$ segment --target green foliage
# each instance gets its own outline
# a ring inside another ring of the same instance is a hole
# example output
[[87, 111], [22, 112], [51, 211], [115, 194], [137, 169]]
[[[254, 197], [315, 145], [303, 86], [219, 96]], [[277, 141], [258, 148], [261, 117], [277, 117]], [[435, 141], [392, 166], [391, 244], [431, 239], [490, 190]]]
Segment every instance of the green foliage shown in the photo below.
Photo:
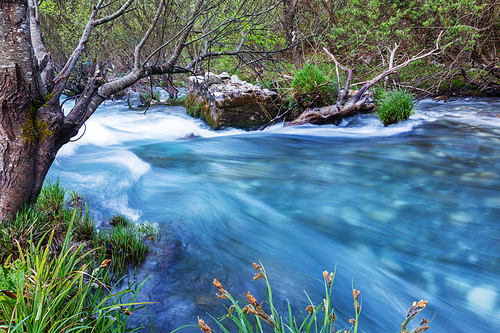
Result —
[[[323, 272], [323, 279], [324, 294], [322, 302], [315, 305], [306, 292], [309, 303], [299, 319], [293, 313], [292, 306], [288, 302], [287, 317], [280, 315], [273, 301], [273, 293], [265, 269], [261, 266], [254, 263], [254, 268], [258, 271], [253, 280], [263, 279], [265, 282], [267, 299], [260, 303], [249, 291], [246, 295], [247, 301], [236, 300], [223, 286], [218, 280], [214, 278], [214, 284], [220, 293], [216, 296], [221, 299], [226, 299], [230, 301], [230, 305], [227, 316], [215, 319], [221, 331], [229, 333], [231, 325], [227, 321], [231, 322], [237, 327], [239, 332], [251, 333], [268, 331], [269, 327], [274, 333], [310, 333], [348, 332], [344, 329], [336, 330], [335, 325], [337, 320], [336, 311], [333, 306], [334, 302], [332, 295], [335, 273]], [[354, 333], [358, 333], [359, 318], [361, 311], [360, 291], [353, 288], [352, 293], [354, 313], [349, 322], [352, 326], [347, 331]], [[413, 304], [406, 319], [401, 326], [402, 333], [410, 321], [427, 306], [427, 302], [422, 300]], [[205, 333], [213, 331], [202, 319], [198, 318], [198, 324]], [[424, 324], [429, 321], [423, 320], [420, 325], [421, 326], [412, 332], [421, 332], [425, 330]]]
[[402, 89], [397, 89], [381, 94], [381, 99], [377, 103], [377, 114], [382, 123], [386, 126], [397, 123], [397, 122], [408, 119], [414, 113], [415, 105], [414, 100], [412, 95], [406, 91]]
[[[111, 220], [115, 219], [120, 220], [122, 224], [112, 227], [108, 232], [96, 229], [93, 221], [90, 217], [88, 206], [81, 203], [81, 199], [75, 191], [71, 193], [71, 205], [66, 207], [67, 194], [66, 190], [60, 186], [59, 181], [53, 182], [47, 180], [35, 205], [23, 207], [14, 220], [0, 230], [0, 262], [5, 262], [10, 255], [14, 260], [19, 258], [22, 251], [26, 252], [31, 249], [31, 244], [45, 244], [48, 238], [43, 236], [50, 231], [54, 231], [53, 248], [54, 252], [60, 252], [63, 241], [69, 231], [69, 226], [72, 225], [71, 240], [74, 244], [82, 245], [88, 250], [92, 250], [92, 255], [86, 257], [86, 262], [91, 268], [95, 268], [96, 264], [106, 259], [113, 260], [106, 279], [110, 281], [117, 279], [127, 270], [130, 264], [137, 265], [143, 262], [151, 251], [148, 242], [153, 241], [158, 233], [157, 226], [149, 223], [137, 225], [127, 219], [122, 215], [115, 216]], [[73, 214], [75, 217], [72, 223]]]
[[122, 227], [126, 227], [130, 225], [131, 223], [124, 215], [120, 214], [116, 215], [113, 215], [109, 220], [110, 225], [114, 227], [120, 226]]
[[[54, 253], [55, 242], [54, 231], [44, 236], [38, 243], [30, 242], [27, 252], [19, 247], [19, 259], [11, 263], [7, 261], [2, 267], [0, 286], [9, 288], [0, 291], [0, 328], [9, 332], [44, 333], [69, 331], [76, 332], [126, 332], [127, 316], [136, 310], [132, 306], [146, 303], [134, 303], [135, 295], [141, 286], [130, 288], [114, 294], [103, 282], [103, 275], [109, 263], [104, 262], [93, 270], [86, 264], [87, 258], [92, 256], [92, 252], [85, 251], [83, 245], [77, 246], [72, 242], [73, 225], [77, 216], [75, 209], [71, 219], [59, 253]], [[125, 300], [131, 294], [130, 302]]]
[[335, 98], [335, 86], [324, 72], [315, 65], [307, 65], [296, 72], [291, 83], [292, 92], [292, 96], [294, 100], [304, 107], [319, 106], [327, 105], [334, 102]]
[[158, 232], [156, 225], [149, 224], [135, 224], [122, 215], [118, 215], [109, 220], [113, 221], [114, 225], [108, 232], [100, 231], [96, 234], [94, 242], [101, 245], [97, 253], [104, 258], [108, 258], [112, 260], [115, 277], [121, 275], [127, 270], [130, 263], [141, 263], [146, 259], [150, 252], [150, 248], [144, 240], [154, 240]]

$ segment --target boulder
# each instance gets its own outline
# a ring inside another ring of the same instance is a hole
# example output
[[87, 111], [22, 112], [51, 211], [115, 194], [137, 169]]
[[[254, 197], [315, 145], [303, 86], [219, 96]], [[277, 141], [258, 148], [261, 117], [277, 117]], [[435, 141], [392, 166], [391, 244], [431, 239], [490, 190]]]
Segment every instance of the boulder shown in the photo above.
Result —
[[226, 73], [218, 75], [209, 72], [202, 76], [193, 76], [188, 79], [188, 91], [185, 104], [187, 113], [194, 117], [201, 118], [205, 120], [213, 129], [219, 129], [230, 127], [245, 129], [257, 129], [265, 125], [278, 114], [282, 101], [279, 94], [268, 89], [264, 89], [259, 85], [254, 85], [241, 80], [236, 75], [230, 76]]

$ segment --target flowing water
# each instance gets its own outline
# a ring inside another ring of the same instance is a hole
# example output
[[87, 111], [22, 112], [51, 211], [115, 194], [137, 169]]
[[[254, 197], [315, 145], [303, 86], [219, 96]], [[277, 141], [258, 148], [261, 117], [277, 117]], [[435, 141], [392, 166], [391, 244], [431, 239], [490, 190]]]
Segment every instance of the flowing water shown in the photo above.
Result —
[[[197, 315], [214, 325], [207, 314], [224, 315], [226, 302], [218, 300], [212, 281], [216, 277], [236, 298], [245, 299], [243, 294], [250, 290], [260, 301], [265, 298], [264, 281], [253, 281], [253, 262], [263, 262], [282, 315], [287, 315], [286, 304], [288, 299], [298, 315], [309, 304], [305, 290], [316, 305], [322, 301], [322, 271], [336, 269], [333, 296], [339, 328], [349, 326], [348, 319], [354, 317], [352, 286], [361, 291], [362, 307], [360, 330], [368, 332], [398, 332], [412, 301], [424, 299], [430, 302], [422, 314], [430, 320], [431, 332], [500, 332], [500, 120], [492, 117], [500, 112], [500, 104], [492, 100], [463, 100], [450, 103], [422, 101], [417, 106], [418, 112], [408, 121], [384, 128], [373, 114], [344, 119], [338, 126], [273, 127], [261, 132], [246, 132], [239, 130], [212, 131], [201, 121], [187, 116], [183, 107], [155, 106], [145, 116], [128, 109], [124, 102], [108, 102], [88, 121], [83, 138], [62, 148], [49, 174], [50, 179], [59, 178], [62, 184], [77, 191], [88, 200], [94, 216], [104, 224], [110, 214], [122, 213], [139, 223], [149, 221], [159, 223], [161, 234], [154, 253], [136, 272], [140, 280], [149, 276], [139, 300], [157, 302], [149, 307], [150, 320], [145, 311], [133, 314], [136, 323], [153, 323], [158, 332], [168, 332], [182, 325], [195, 324]], [[200, 328], [188, 327], [180, 332], [200, 332]]]

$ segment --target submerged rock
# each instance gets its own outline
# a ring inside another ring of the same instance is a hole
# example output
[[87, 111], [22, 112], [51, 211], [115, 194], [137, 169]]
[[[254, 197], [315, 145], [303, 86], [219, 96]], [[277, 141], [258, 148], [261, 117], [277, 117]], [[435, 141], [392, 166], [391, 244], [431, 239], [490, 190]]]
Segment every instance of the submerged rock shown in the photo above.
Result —
[[254, 85], [241, 80], [236, 75], [230, 76], [226, 72], [219, 75], [210, 72], [206, 72], [204, 76], [193, 76], [189, 78], [188, 91], [185, 104], [187, 113], [194, 117], [198, 117], [203, 119], [214, 129], [219, 129], [227, 127], [232, 127], [246, 129], [257, 129], [262, 126], [265, 125], [277, 115], [282, 101], [278, 94], [268, 89], [264, 89], [259, 85]]

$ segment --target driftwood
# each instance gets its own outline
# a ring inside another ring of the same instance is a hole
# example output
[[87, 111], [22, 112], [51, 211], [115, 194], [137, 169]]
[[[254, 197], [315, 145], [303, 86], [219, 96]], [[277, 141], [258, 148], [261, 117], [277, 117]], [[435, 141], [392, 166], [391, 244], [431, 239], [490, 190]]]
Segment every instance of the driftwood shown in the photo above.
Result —
[[390, 60], [388, 69], [371, 80], [366, 82], [359, 91], [358, 91], [351, 97], [348, 96], [348, 90], [352, 76], [352, 70], [341, 65], [327, 49], [323, 48], [326, 53], [335, 63], [339, 67], [343, 70], [348, 72], [348, 77], [344, 88], [342, 92], [339, 91], [339, 97], [335, 104], [319, 108], [308, 108], [296, 119], [286, 124], [285, 126], [301, 125], [306, 123], [317, 124], [324, 124], [331, 123], [338, 118], [350, 116], [360, 112], [370, 112], [374, 107], [373, 103], [368, 102], [370, 95], [368, 91], [371, 87], [381, 80], [396, 73], [400, 69], [417, 60], [425, 58], [442, 52], [444, 48], [440, 48], [439, 43], [443, 32], [438, 37], [434, 48], [426, 53], [424, 51], [398, 65], [394, 65], [394, 57], [399, 45], [395, 45], [394, 49], [390, 50]]

